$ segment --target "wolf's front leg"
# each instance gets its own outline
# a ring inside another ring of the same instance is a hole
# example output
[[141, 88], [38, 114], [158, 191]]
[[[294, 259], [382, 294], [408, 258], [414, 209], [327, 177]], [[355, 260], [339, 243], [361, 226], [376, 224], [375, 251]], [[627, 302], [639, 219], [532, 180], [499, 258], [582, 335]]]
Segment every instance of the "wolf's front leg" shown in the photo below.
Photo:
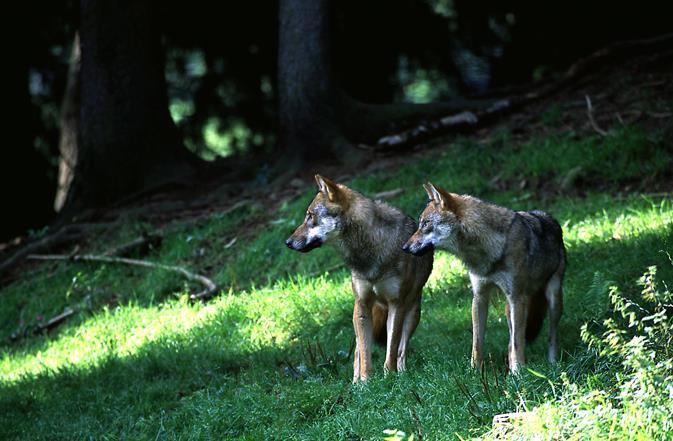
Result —
[[354, 359], [354, 382], [366, 380], [370, 375], [372, 371], [372, 355], [373, 333], [373, 326], [371, 314], [371, 306], [361, 299], [356, 298], [355, 303], [353, 319], [354, 327], [356, 335], [356, 348], [357, 354]]
[[357, 327], [356, 330], [355, 346], [353, 354], [354, 359], [353, 366], [353, 383], [357, 383], [360, 378], [360, 360], [359, 343], [359, 339], [357, 336]]
[[472, 312], [472, 328], [473, 334], [472, 345], [471, 364], [473, 368], [479, 368], [483, 360], [483, 348], [488, 311], [491, 287], [476, 275], [470, 274], [470, 277], [473, 291]]

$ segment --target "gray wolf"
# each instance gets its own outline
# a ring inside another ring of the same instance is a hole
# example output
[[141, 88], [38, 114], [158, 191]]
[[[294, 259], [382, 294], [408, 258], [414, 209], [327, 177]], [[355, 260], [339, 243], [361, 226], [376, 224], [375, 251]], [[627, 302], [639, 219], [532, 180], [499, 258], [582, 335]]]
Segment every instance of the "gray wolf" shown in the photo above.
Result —
[[317, 174], [315, 178], [319, 190], [308, 207], [303, 222], [285, 242], [288, 247], [299, 252], [308, 252], [324, 244], [332, 245], [342, 257], [351, 271], [352, 287], [354, 298], [353, 322], [356, 338], [353, 383], [366, 380], [372, 374], [372, 349], [374, 341], [385, 342], [386, 352], [384, 371], [404, 371], [409, 340], [416, 328], [420, 318], [422, 289], [432, 269], [433, 258], [432, 253], [419, 257], [402, 252], [402, 246], [416, 229], [416, 222], [397, 209], [380, 201], [374, 201], [343, 185], [335, 183]]
[[429, 198], [428, 204], [420, 216], [418, 229], [403, 246], [404, 251], [418, 255], [435, 248], [449, 251], [463, 261], [468, 270], [473, 292], [472, 314], [473, 336], [471, 361], [473, 366], [479, 366], [483, 360], [483, 346], [489, 299], [495, 289], [502, 291], [506, 298], [506, 312], [509, 329], [508, 364], [511, 371], [516, 374], [525, 360], [525, 343], [534, 339], [540, 331], [547, 308], [550, 314], [548, 356], [551, 363], [557, 360], [557, 331], [563, 307], [562, 285], [566, 263], [566, 257], [561, 228], [556, 220], [543, 211], [516, 211], [486, 202], [472, 196], [455, 194], [429, 183], [424, 186]]

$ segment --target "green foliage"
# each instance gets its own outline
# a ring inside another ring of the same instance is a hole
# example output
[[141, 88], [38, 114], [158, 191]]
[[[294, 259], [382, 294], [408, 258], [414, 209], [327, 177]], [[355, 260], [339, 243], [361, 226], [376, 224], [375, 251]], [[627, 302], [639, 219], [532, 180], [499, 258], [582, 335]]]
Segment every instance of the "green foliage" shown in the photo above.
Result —
[[[410, 160], [395, 170], [354, 177], [348, 184], [368, 195], [399, 186], [406, 191], [390, 202], [414, 217], [422, 210], [426, 198], [420, 184], [428, 179], [453, 191], [471, 193], [518, 209], [545, 208], [562, 222], [569, 258], [560, 344], [563, 351], [559, 365], [549, 366], [545, 359], [546, 333], [527, 348], [528, 370], [516, 379], [506, 374], [504, 364], [508, 335], [502, 298], [496, 297], [489, 318], [485, 351], [491, 358], [479, 373], [470, 368], [470, 289], [462, 263], [447, 254], [436, 252], [434, 269], [424, 292], [421, 322], [411, 342], [407, 373], [383, 376], [383, 349], [374, 350], [375, 375], [366, 386], [352, 386], [352, 296], [349, 277], [333, 250], [324, 247], [305, 255], [287, 250], [283, 242], [297, 224], [315, 191], [309, 183], [304, 194], [273, 209], [254, 201], [235, 210], [171, 229], [159, 246], [140, 258], [182, 266], [211, 276], [224, 290], [208, 304], [190, 304], [187, 294], [195, 288], [176, 275], [162, 270], [76, 262], [42, 263], [0, 291], [0, 439], [361, 439], [401, 438], [450, 439], [476, 437], [487, 431], [495, 414], [527, 409], [558, 423], [559, 433], [573, 435], [573, 422], [585, 414], [601, 420], [602, 414], [635, 417], [638, 404], [650, 400], [652, 414], [641, 419], [655, 430], [664, 426], [657, 397], [645, 393], [665, 385], [663, 360], [670, 359], [670, 308], [666, 311], [667, 335], [658, 303], [671, 304], [660, 296], [669, 291], [663, 280], [673, 280], [673, 268], [663, 250], [673, 249], [673, 206], [670, 200], [654, 200], [638, 193], [614, 197], [615, 189], [638, 176], [635, 167], [625, 171], [608, 165], [637, 161], [644, 170], [657, 170], [672, 157], [660, 137], [631, 128], [602, 139], [564, 135], [517, 145], [505, 133], [482, 145], [464, 138], [429, 157]], [[612, 325], [590, 321], [610, 312], [609, 286], [629, 286], [645, 266], [656, 265], [660, 272], [645, 279], [646, 298], [612, 293], [627, 315], [612, 315], [615, 338], [630, 342], [636, 334], [639, 346], [615, 345], [632, 352], [609, 352], [601, 342], [588, 349], [580, 336], [581, 327], [601, 341]], [[580, 198], [573, 192], [544, 195], [531, 186], [520, 190], [520, 179], [537, 175], [540, 185], [559, 182], [578, 165], [586, 171], [587, 193]], [[135, 238], [150, 227], [129, 217], [118, 232], [91, 241], [86, 251], [101, 252]], [[33, 333], [40, 323], [70, 307], [76, 313], [53, 333]], [[650, 151], [652, 158], [641, 155], [632, 143]], [[545, 429], [521, 427], [522, 435]]]
[[[617, 286], [611, 285], [608, 290], [612, 312], [596, 330], [590, 330], [589, 324], [582, 327], [582, 338], [595, 358], [595, 362], [603, 365], [595, 385], [572, 383], [566, 375], [561, 376], [561, 390], [559, 399], [545, 403], [534, 411], [536, 415], [522, 424], [504, 432], [512, 438], [577, 439], [670, 439], [673, 434], [673, 347], [673, 294], [664, 281], [659, 282], [656, 276], [657, 267], [652, 265], [638, 281], [641, 291], [636, 299], [623, 294]], [[503, 434], [503, 428], [499, 428], [490, 433], [495, 439]], [[599, 274], [595, 280], [601, 287], [607, 284]]]

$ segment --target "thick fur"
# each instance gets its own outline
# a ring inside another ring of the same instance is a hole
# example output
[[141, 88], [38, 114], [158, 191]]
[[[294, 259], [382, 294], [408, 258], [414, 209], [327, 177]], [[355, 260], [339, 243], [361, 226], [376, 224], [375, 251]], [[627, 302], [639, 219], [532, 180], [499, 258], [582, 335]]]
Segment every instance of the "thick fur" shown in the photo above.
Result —
[[372, 373], [371, 354], [373, 342], [378, 340], [386, 344], [386, 359], [384, 366], [386, 371], [405, 370], [407, 344], [419, 321], [422, 289], [432, 269], [433, 258], [431, 253], [421, 257], [413, 256], [402, 252], [401, 247], [416, 229], [416, 222], [397, 209], [380, 201], [374, 201], [343, 185], [335, 183], [316, 174], [318, 193], [308, 207], [304, 221], [286, 242], [287, 246], [298, 251], [308, 251], [324, 244], [333, 245], [351, 270], [353, 291], [355, 299], [353, 321], [356, 337], [356, 349], [354, 357], [354, 382], [365, 380]]
[[430, 248], [444, 249], [454, 254], [464, 262], [468, 269], [474, 294], [472, 307], [473, 333], [472, 364], [477, 366], [483, 359], [483, 343], [489, 298], [494, 289], [499, 289], [505, 294], [507, 302], [506, 310], [510, 332], [508, 355], [510, 369], [516, 372], [525, 361], [524, 353], [525, 341], [531, 341], [540, 331], [546, 310], [550, 310], [549, 360], [555, 362], [557, 355], [557, 329], [562, 311], [562, 284], [566, 262], [561, 226], [551, 216], [542, 211], [518, 212], [466, 195], [454, 194], [428, 183], [425, 187], [430, 201], [420, 217], [419, 228], [404, 246], [404, 251], [419, 254]]

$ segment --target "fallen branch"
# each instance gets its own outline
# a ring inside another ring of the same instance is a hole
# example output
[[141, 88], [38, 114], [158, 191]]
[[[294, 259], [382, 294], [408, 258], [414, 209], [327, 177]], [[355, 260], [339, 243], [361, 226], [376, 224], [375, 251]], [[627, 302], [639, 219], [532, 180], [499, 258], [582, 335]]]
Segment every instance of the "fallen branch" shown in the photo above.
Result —
[[106, 256], [126, 256], [135, 251], [158, 246], [163, 238], [162, 235], [149, 233], [143, 233], [141, 236], [133, 240], [115, 248], [106, 251], [103, 255]]
[[64, 245], [78, 240], [92, 231], [98, 230], [109, 227], [111, 224], [107, 223], [103, 224], [95, 224], [83, 223], [81, 224], [73, 224], [65, 226], [53, 233], [22, 246], [9, 257], [0, 264], [0, 274], [9, 270], [22, 261], [28, 255], [55, 247]]
[[71, 308], [67, 307], [62, 313], [58, 315], [53, 317], [46, 322], [38, 326], [34, 333], [38, 333], [46, 330], [48, 331], [53, 329], [62, 323], [68, 318], [73, 315], [74, 315], [75, 311]]
[[156, 268], [178, 273], [185, 277], [187, 280], [198, 282], [205, 286], [205, 290], [189, 296], [191, 300], [203, 300], [208, 299], [214, 295], [217, 290], [217, 286], [213, 281], [206, 277], [189, 271], [182, 267], [151, 262], [143, 260], [99, 255], [75, 255], [71, 256], [63, 255], [38, 255], [34, 254], [26, 256], [27, 259], [34, 260], [50, 260], [54, 261], [59, 260], [82, 261], [111, 263], [115, 263], [139, 266], [151, 268]]
[[70, 307], [66, 307], [63, 312], [36, 326], [27, 327], [23, 327], [10, 335], [7, 339], [11, 342], [17, 342], [31, 335], [36, 335], [46, 331], [50, 331], [57, 327], [64, 322], [70, 317], [74, 315], [76, 311]]
[[[367, 149], [377, 151], [386, 151], [399, 150], [445, 132], [452, 131], [458, 132], [477, 129], [501, 116], [553, 94], [571, 86], [611, 62], [615, 62], [634, 55], [640, 56], [668, 49], [673, 42], [673, 34], [668, 34], [649, 39], [620, 42], [613, 44], [595, 52], [590, 55], [575, 62], [560, 79], [538, 86], [532, 90], [528, 90], [517, 88], [513, 95], [492, 105], [488, 109], [457, 113], [438, 119], [425, 122], [409, 129], [380, 138], [375, 146]], [[670, 56], [666, 52], [663, 56]], [[512, 93], [512, 89], [507, 92]]]
[[588, 94], [585, 97], [587, 110], [587, 114], [591, 127], [599, 134], [604, 137], [609, 134], [604, 130], [599, 127], [596, 122], [593, 115], [593, 109], [591, 100]]

